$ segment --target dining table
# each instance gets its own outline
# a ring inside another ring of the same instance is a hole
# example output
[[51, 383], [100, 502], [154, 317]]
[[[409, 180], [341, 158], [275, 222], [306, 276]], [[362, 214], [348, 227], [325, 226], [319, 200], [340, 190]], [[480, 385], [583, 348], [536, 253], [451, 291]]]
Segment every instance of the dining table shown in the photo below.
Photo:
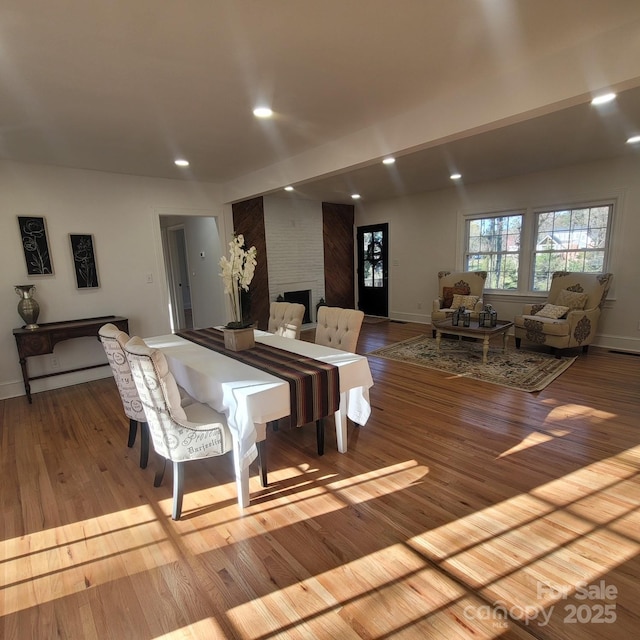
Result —
[[[237, 359], [234, 353], [213, 350], [175, 334], [143, 338], [149, 347], [160, 349], [165, 355], [170, 370], [179, 385], [193, 398], [225, 414], [234, 443], [234, 465], [239, 507], [244, 508], [249, 505], [249, 465], [257, 458], [257, 445], [266, 439], [267, 424], [291, 415], [291, 398], [289, 382], [271, 372], [247, 364]], [[297, 355], [333, 365], [338, 368], [340, 397], [339, 407], [334, 414], [337, 448], [340, 453], [347, 453], [347, 418], [361, 426], [365, 425], [371, 413], [369, 390], [373, 385], [368, 359], [364, 356], [301, 340], [285, 337], [254, 329], [255, 343], [266, 345]]]

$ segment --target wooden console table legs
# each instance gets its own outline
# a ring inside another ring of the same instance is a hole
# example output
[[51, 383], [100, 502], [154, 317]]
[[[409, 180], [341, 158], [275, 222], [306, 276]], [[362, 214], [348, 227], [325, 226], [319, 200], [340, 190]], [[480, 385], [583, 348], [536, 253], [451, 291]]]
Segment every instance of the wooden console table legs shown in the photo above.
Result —
[[101, 326], [107, 323], [113, 323], [122, 331], [128, 332], [128, 319], [123, 317], [111, 315], [89, 318], [41, 324], [35, 328], [29, 330], [24, 327], [14, 329], [13, 334], [16, 342], [26, 395], [29, 403], [32, 403], [30, 380], [36, 380], [53, 376], [82, 371], [98, 367], [108, 366], [108, 362], [86, 366], [30, 377], [28, 372], [27, 359], [31, 357], [44, 355], [53, 353], [54, 347], [58, 342], [84, 337], [98, 337], [98, 331]]

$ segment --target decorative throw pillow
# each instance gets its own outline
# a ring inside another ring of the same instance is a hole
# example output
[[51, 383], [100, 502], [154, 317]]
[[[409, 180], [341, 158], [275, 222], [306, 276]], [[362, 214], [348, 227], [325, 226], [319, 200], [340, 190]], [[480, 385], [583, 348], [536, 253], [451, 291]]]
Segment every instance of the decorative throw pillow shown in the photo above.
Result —
[[479, 299], [479, 296], [469, 295], [465, 295], [455, 294], [450, 308], [454, 310], [464, 305], [465, 309], [472, 310], [475, 306]]
[[443, 304], [442, 308], [451, 308], [452, 303], [454, 295], [458, 294], [463, 295], [467, 295], [471, 292], [468, 286], [460, 286], [447, 287], [443, 287]]
[[559, 292], [555, 304], [561, 306], [567, 306], [571, 310], [581, 310], [585, 307], [588, 297], [588, 293], [582, 293], [574, 292], [564, 289]]
[[565, 306], [561, 306], [549, 304], [545, 304], [544, 307], [535, 313], [536, 316], [540, 316], [546, 318], [559, 319], [569, 311], [569, 307]]

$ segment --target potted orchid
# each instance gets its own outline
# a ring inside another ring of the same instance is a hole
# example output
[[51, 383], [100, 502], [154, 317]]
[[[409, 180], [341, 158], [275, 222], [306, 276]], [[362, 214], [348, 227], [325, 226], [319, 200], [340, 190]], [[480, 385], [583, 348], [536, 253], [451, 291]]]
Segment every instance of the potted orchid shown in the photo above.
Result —
[[233, 320], [225, 326], [229, 329], [241, 329], [247, 327], [249, 323], [243, 323], [241, 304], [241, 290], [248, 291], [255, 272], [257, 251], [254, 245], [247, 250], [243, 247], [245, 243], [243, 234], [234, 235], [233, 239], [229, 244], [229, 257], [221, 256], [220, 265], [222, 270], [220, 274], [223, 280], [225, 293], [230, 295]]

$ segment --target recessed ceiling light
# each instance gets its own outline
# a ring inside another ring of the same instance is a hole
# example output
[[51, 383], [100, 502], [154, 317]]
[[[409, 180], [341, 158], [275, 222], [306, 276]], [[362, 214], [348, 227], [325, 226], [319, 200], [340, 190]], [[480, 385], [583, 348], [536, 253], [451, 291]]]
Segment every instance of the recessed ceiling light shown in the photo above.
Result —
[[395, 159], [394, 157], [387, 157], [382, 160], [383, 164], [388, 165], [394, 164], [396, 160]]
[[640, 143], [640, 135], [634, 135], [626, 140], [627, 143], [630, 144], [635, 144]]
[[291, 186], [287, 186], [283, 189], [286, 191], [290, 191], [289, 192], [294, 190], [295, 189]]
[[596, 106], [608, 103], [612, 101], [616, 98], [616, 94], [611, 92], [604, 94], [600, 95], [593, 98], [591, 102], [592, 105]]
[[184, 159], [177, 159], [173, 162], [178, 166], [182, 167], [186, 167], [189, 166], [189, 161], [188, 161]]
[[454, 180], [458, 180], [462, 178], [462, 175], [459, 173], [453, 173], [450, 175], [450, 179]]
[[360, 194], [359, 194], [356, 193], [351, 195], [352, 199], [354, 199], [356, 200], [361, 198]]
[[259, 118], [268, 118], [272, 116], [273, 115], [273, 111], [268, 107], [258, 107], [253, 110], [254, 117], [255, 116]]

